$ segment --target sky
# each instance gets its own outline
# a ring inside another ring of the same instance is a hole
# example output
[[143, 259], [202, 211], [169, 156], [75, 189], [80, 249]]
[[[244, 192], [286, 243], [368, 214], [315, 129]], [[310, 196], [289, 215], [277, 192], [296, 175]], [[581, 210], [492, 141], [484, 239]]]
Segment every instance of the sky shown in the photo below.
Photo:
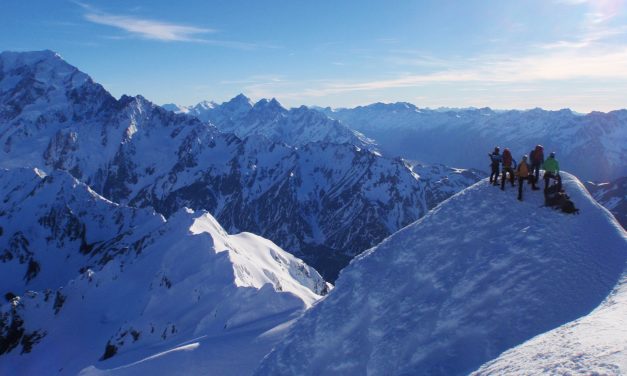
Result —
[[0, 1], [0, 50], [25, 51], [51, 49], [100, 83], [115, 96], [140, 94], [157, 104], [172, 103], [191, 105], [207, 99], [223, 103], [241, 92], [255, 100], [275, 97], [286, 107], [308, 105], [350, 107], [378, 102], [410, 102], [420, 107], [489, 107], [497, 109], [570, 108], [578, 112], [607, 111], [627, 107], [627, 0], [432, 0], [396, 1], [316, 0], [215, 1], [207, 0], [152, 1], [124, 0], [95, 1], [48, 0]]

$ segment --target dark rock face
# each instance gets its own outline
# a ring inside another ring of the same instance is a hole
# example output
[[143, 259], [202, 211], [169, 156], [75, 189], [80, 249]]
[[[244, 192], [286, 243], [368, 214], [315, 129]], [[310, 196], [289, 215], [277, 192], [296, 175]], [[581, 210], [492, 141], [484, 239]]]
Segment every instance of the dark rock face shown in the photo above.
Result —
[[595, 199], [609, 210], [616, 218], [623, 228], [627, 229], [627, 177], [623, 177], [606, 183], [601, 183], [585, 182], [585, 186]]
[[25, 327], [25, 323], [20, 313], [21, 309], [20, 301], [20, 297], [13, 297], [10, 303], [11, 307], [8, 311], [0, 312], [0, 355], [10, 352], [21, 347], [21, 354], [30, 353], [34, 345], [41, 341], [46, 335], [46, 331], [40, 330], [28, 331]]

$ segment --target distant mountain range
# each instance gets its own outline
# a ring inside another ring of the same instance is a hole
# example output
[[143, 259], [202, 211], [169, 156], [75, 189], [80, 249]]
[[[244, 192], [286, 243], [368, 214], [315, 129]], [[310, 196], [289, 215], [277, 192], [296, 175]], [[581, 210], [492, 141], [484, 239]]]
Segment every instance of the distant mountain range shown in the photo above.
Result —
[[576, 114], [569, 110], [551, 111], [536, 109], [525, 111], [512, 110], [506, 111], [495, 111], [488, 108], [443, 110], [422, 109], [408, 103], [398, 103], [388, 104], [379, 103], [350, 109], [320, 109], [324, 113], [375, 140], [381, 151], [390, 156], [400, 156], [429, 163], [439, 163], [455, 166], [488, 170], [489, 161], [487, 155], [495, 146], [508, 147], [518, 161], [538, 144], [544, 145], [545, 156], [555, 150], [562, 169], [570, 172], [585, 180], [606, 181], [627, 176], [627, 110], [620, 110], [607, 113], [595, 112], [586, 115]]
[[[310, 111], [316, 110], [336, 120], [337, 124], [323, 129], [336, 129], [331, 138], [348, 142], [382, 153], [386, 156], [475, 169], [489, 171], [487, 155], [496, 146], [509, 147], [518, 161], [537, 144], [543, 144], [546, 156], [555, 150], [562, 169], [574, 173], [583, 179], [604, 182], [627, 176], [627, 109], [604, 113], [577, 114], [569, 110], [547, 111], [542, 109], [497, 111], [486, 108], [448, 109], [423, 109], [408, 103], [399, 102], [390, 104], [378, 103], [366, 106], [339, 109], [311, 107]], [[242, 94], [227, 102], [220, 104], [205, 101], [190, 107], [171, 105], [164, 106], [176, 112], [190, 114], [223, 130], [235, 132], [242, 136], [261, 134], [276, 140], [299, 146], [308, 139], [323, 139], [331, 133], [312, 135], [297, 127], [291, 126], [289, 118], [298, 113], [308, 113], [303, 107], [289, 110], [283, 108], [274, 100], [263, 100], [254, 105]], [[606, 193], [600, 202], [610, 204], [609, 208], [624, 226], [627, 210], [615, 202], [624, 200], [624, 195], [612, 196], [613, 191]], [[278, 116], [262, 116], [262, 122], [251, 114], [256, 106], [278, 108]], [[292, 134], [286, 135], [283, 129], [293, 129]], [[358, 139], [350, 137], [351, 131]]]
[[161, 107], [179, 113], [183, 113], [194, 116], [200, 120], [214, 125], [221, 131], [235, 134], [242, 139], [253, 136], [262, 136], [274, 142], [283, 143], [292, 146], [301, 146], [312, 142], [333, 143], [337, 144], [346, 143], [374, 150], [373, 141], [366, 138], [358, 132], [347, 127], [338, 121], [331, 119], [320, 112], [303, 106], [287, 110], [274, 98], [270, 100], [263, 99], [254, 104], [245, 95], [240, 94], [229, 101], [221, 104], [205, 101], [194, 106], [186, 107], [169, 104]]

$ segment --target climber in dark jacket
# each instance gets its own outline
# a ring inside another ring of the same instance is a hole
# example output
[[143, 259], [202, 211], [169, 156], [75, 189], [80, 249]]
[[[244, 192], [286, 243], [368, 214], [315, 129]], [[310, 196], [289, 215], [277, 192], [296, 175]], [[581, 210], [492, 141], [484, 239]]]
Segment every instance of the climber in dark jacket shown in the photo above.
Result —
[[[542, 166], [544, 162], [543, 145], [536, 145], [535, 149], [530, 152], [529, 157], [530, 171], [534, 178], [534, 183], [537, 183], [539, 180], [539, 171]], [[530, 184], [532, 179], [529, 179]]]
[[510, 150], [507, 148], [505, 148], [502, 155], [502, 171], [501, 186], [501, 190], [504, 190], [505, 183], [508, 172], [510, 175], [510, 181], [513, 188], [514, 184], [514, 175], [515, 161], [512, 157]]
[[499, 147], [495, 147], [494, 151], [495, 152], [488, 154], [491, 160], [491, 168], [490, 183], [496, 186], [497, 184], [498, 177], [500, 172], [499, 169], [499, 164], [500, 164], [502, 160], [502, 156], [500, 155], [500, 151]]

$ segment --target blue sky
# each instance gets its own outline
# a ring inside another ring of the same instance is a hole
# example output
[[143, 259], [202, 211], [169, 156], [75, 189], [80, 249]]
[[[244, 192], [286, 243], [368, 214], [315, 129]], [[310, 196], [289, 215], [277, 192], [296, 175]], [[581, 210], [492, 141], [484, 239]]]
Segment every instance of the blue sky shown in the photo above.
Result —
[[241, 92], [254, 99], [275, 97], [286, 106], [315, 105], [342, 107], [381, 102], [407, 101], [422, 107], [489, 107], [501, 109], [542, 107], [549, 109], [571, 108], [578, 111], [607, 110], [627, 107], [627, 0], [548, 0], [326, 1], [262, 1], [75, 1], [55, 0], [13, 1], [3, 0], [0, 16], [0, 50], [28, 50], [51, 49], [101, 83], [115, 96], [141, 94], [159, 104], [171, 102], [187, 105], [204, 100], [225, 101]]

